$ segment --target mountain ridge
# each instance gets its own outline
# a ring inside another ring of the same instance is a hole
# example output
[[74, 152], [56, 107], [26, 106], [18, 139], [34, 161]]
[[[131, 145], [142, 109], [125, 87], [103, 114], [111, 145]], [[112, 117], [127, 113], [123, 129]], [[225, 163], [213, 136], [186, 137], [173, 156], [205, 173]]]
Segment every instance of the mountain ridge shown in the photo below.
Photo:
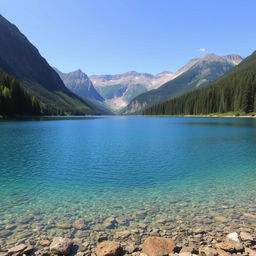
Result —
[[247, 113], [245, 114], [256, 112], [256, 51], [249, 56], [227, 73], [218, 79], [212, 82], [206, 87], [186, 94], [150, 107], [145, 110], [143, 114], [150, 115], [196, 115], [220, 113], [233, 113], [237, 112], [237, 116], [241, 113]]
[[175, 78], [164, 84], [158, 88], [142, 94], [134, 98], [127, 106], [123, 111], [124, 115], [125, 114], [141, 113], [142, 110], [153, 105], [193, 90], [207, 85], [209, 82], [213, 81], [234, 67], [236, 63], [241, 62], [243, 58], [238, 55], [233, 55], [219, 56], [215, 54], [208, 54], [204, 56], [205, 57], [190, 60], [189, 62], [175, 73], [176, 74]]
[[157, 87], [169, 80], [172, 79], [173, 73], [169, 72], [160, 73], [156, 75], [154, 75], [147, 73], [141, 73], [134, 71], [129, 71], [124, 73], [113, 75], [108, 74], [102, 75], [93, 75], [89, 77], [97, 91], [105, 98], [105, 102], [110, 106], [116, 110], [119, 110], [126, 106], [133, 98], [142, 93]]
[[71, 72], [65, 73], [62, 72], [56, 68], [54, 68], [56, 72], [57, 72], [67, 88], [74, 92], [76, 94], [80, 96], [80, 97], [94, 99], [92, 100], [104, 101], [104, 98], [97, 92], [88, 76], [80, 69]]
[[87, 105], [92, 106], [95, 108], [102, 114], [113, 114], [113, 112], [108, 105], [104, 102], [105, 100], [97, 91], [94, 87], [88, 76], [80, 69], [78, 69], [72, 72], [66, 73], [61, 72], [61, 71], [54, 67], [54, 69], [59, 75], [66, 87], [69, 89], [74, 93], [85, 100], [89, 104]]

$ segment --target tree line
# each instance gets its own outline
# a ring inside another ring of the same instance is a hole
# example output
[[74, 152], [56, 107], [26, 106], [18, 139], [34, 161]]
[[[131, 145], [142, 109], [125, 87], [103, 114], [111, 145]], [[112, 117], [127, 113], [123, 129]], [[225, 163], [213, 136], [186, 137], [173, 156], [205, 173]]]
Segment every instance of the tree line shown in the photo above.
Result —
[[221, 78], [206, 87], [164, 102], [153, 106], [145, 110], [142, 114], [149, 115], [197, 115], [215, 113], [228, 113], [226, 112], [249, 113], [256, 112], [256, 53], [254, 53], [243, 61], [243, 62]]

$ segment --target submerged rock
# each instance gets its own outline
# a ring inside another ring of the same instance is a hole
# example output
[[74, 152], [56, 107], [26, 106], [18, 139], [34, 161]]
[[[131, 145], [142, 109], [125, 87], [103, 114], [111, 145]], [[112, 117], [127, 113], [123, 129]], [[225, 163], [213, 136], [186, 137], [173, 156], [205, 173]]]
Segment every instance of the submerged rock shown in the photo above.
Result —
[[70, 229], [71, 227], [72, 226], [68, 223], [57, 223], [56, 226], [57, 228], [62, 229]]
[[244, 249], [243, 245], [239, 242], [236, 242], [236, 241], [229, 238], [227, 239], [223, 242], [219, 243], [216, 244], [216, 248], [219, 248], [227, 252], [234, 253], [243, 251]]
[[179, 256], [194, 256], [194, 254], [192, 254], [189, 252], [181, 252], [180, 251]]
[[25, 249], [23, 252], [23, 254], [31, 254], [29, 253], [33, 252], [34, 248], [33, 246], [29, 244]]
[[123, 251], [122, 247], [121, 247], [120, 243], [113, 241], [105, 241], [99, 244], [98, 244], [95, 250], [97, 256], [116, 256], [120, 255]]
[[217, 250], [213, 249], [215, 248], [208, 247], [204, 247], [200, 252], [200, 255], [213, 256], [217, 256], [218, 254]]
[[88, 222], [81, 218], [79, 219], [78, 219], [73, 223], [73, 227], [79, 230], [83, 230], [88, 229]]
[[55, 237], [50, 245], [50, 250], [53, 254], [62, 255], [68, 255], [70, 253], [72, 244], [73, 244], [71, 240], [66, 238], [59, 237]]
[[146, 217], [148, 213], [147, 211], [143, 210], [139, 211], [138, 211], [134, 213], [134, 217], [140, 219], [142, 219]]
[[216, 248], [216, 250], [219, 256], [231, 256], [231, 254], [230, 253], [223, 250], [219, 248]]
[[25, 217], [19, 220], [20, 225], [21, 224], [27, 224], [31, 222], [34, 218], [35, 217]]
[[247, 232], [241, 232], [240, 235], [241, 239], [245, 241], [253, 241], [253, 237]]
[[118, 224], [115, 218], [114, 217], [110, 217], [108, 218], [104, 221], [103, 226], [108, 229], [114, 229], [116, 228]]
[[7, 230], [13, 230], [17, 228], [17, 225], [13, 224], [8, 224], [10, 225], [6, 225], [5, 228]]
[[117, 224], [120, 225], [126, 226], [129, 225], [129, 222], [127, 218], [120, 216], [122, 217], [117, 217], [116, 220]]
[[143, 250], [143, 252], [147, 254], [149, 256], [163, 256], [173, 253], [174, 249], [176, 246], [175, 242], [171, 239], [160, 237], [148, 237], [144, 242], [142, 246]]
[[45, 239], [46, 240], [43, 240], [39, 241], [39, 244], [44, 247], [49, 246], [51, 242], [50, 241]]
[[78, 230], [75, 235], [77, 238], [84, 238], [89, 236], [89, 235], [88, 231], [80, 230]]
[[130, 254], [134, 252], [135, 250], [136, 252], [136, 248], [134, 243], [132, 243], [128, 244], [125, 248], [125, 252], [126, 251]]
[[227, 235], [227, 239], [233, 241], [231, 242], [240, 243], [239, 236], [238, 238], [238, 233], [234, 232], [232, 233], [231, 233]]
[[17, 234], [16, 237], [15, 235], [16, 239], [24, 239], [29, 237], [33, 235], [33, 232], [27, 231], [22, 231], [24, 232]]
[[256, 220], [256, 215], [248, 213], [245, 213], [243, 214], [245, 218], [252, 219]]
[[51, 256], [51, 253], [50, 252], [46, 250], [47, 251], [40, 251], [36, 252], [36, 254], [34, 255], [39, 256]]
[[4, 238], [12, 235], [14, 233], [8, 230], [3, 230], [1, 231], [0, 232], [0, 238]]
[[245, 248], [245, 252], [248, 254], [250, 255], [248, 256], [256, 256], [256, 250], [253, 250], [249, 248]]
[[100, 243], [101, 242], [108, 240], [108, 235], [104, 233], [98, 233], [95, 235], [95, 239], [98, 240], [96, 241]]
[[8, 255], [14, 255], [12, 254], [19, 255], [23, 253], [23, 252], [27, 247], [28, 246], [24, 244], [20, 244], [20, 245], [15, 246], [9, 249], [8, 251]]
[[124, 239], [128, 238], [131, 234], [130, 231], [126, 230], [127, 231], [120, 231], [115, 233], [115, 237], [119, 238]]
[[198, 250], [194, 247], [190, 246], [186, 247], [182, 247], [181, 251], [179, 252], [181, 253], [185, 253], [198, 254]]
[[157, 225], [158, 224], [162, 224], [162, 225], [172, 222], [172, 220], [167, 218], [163, 218], [156, 220]]
[[192, 231], [195, 235], [199, 234], [203, 234], [208, 233], [206, 231], [201, 228], [196, 228]]
[[215, 218], [214, 216], [214, 220], [217, 222], [220, 222], [225, 223], [229, 221], [226, 217], [222, 216], [216, 216]]

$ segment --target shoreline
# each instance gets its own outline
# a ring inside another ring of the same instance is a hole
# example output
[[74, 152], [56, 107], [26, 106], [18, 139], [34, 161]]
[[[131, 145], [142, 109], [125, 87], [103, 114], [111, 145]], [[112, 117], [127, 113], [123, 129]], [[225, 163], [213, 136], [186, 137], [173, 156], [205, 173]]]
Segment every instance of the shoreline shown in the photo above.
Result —
[[190, 117], [199, 118], [197, 117], [206, 118], [212, 118], [210, 117], [215, 118], [256, 118], [256, 116], [254, 115], [235, 115], [235, 114], [233, 115], [229, 114], [231, 115], [226, 114], [220, 115], [209, 114], [211, 115], [142, 115], [140, 116], [149, 117]]
[[[245, 213], [240, 221], [228, 221], [224, 216], [216, 216], [213, 221], [216, 225], [193, 225], [189, 228], [181, 221], [173, 223], [172, 220], [165, 218], [159, 220], [159, 227], [155, 227], [150, 224], [138, 224], [136, 228], [130, 229], [124, 219], [109, 217], [104, 220], [104, 228], [89, 229], [87, 221], [81, 218], [70, 224], [66, 223], [58, 223], [58, 229], [63, 231], [52, 237], [39, 234], [35, 228], [27, 235], [26, 224], [22, 224], [20, 228], [23, 229], [23, 235], [9, 241], [1, 236], [0, 243], [0, 255], [5, 256], [16, 255], [47, 256], [51, 255], [106, 256], [112, 255], [113, 256], [129, 255], [138, 256], [159, 256], [172, 255], [189, 256], [193, 255], [220, 256], [238, 255], [251, 256], [256, 256], [256, 215]], [[14, 227], [11, 225], [6, 225], [5, 229], [0, 229], [0, 235], [12, 231]], [[116, 223], [123, 223], [123, 229], [118, 229]], [[167, 254], [162, 252], [163, 247], [167, 250]], [[75, 235], [70, 231], [76, 229]], [[171, 250], [170, 244], [175, 244]], [[112, 250], [116, 247], [115, 252], [107, 250]], [[48, 225], [53, 225], [49, 222]], [[46, 229], [46, 226], [41, 227]]]
[[243, 118], [252, 119], [256, 118], [256, 115], [249, 115], [223, 114], [224, 115], [215, 114], [217, 115], [211, 114], [207, 115], [101, 115], [86, 115], [82, 116], [78, 115], [72, 115], [52, 116], [19, 116], [5, 117], [0, 115], [0, 121], [46, 121], [53, 120], [51, 121], [58, 120], [75, 120], [92, 119], [98, 117], [98, 118], [102, 117], [115, 117], [119, 116], [126, 117], [170, 117], [178, 118], [176, 117], [200, 118]]

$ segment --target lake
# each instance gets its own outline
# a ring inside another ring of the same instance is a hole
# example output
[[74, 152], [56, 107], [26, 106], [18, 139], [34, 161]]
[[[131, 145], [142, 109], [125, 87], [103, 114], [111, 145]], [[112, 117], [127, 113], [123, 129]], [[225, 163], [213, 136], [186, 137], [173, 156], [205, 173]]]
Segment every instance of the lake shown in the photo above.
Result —
[[119, 218], [118, 223], [112, 221], [113, 227], [119, 230], [136, 227], [143, 224], [159, 227], [168, 221], [170, 227], [174, 228], [180, 225], [188, 228], [225, 225], [225, 223], [249, 223], [255, 220], [249, 216], [256, 214], [256, 120], [248, 118], [205, 118], [104, 116], [106, 117], [70, 118], [44, 118], [32, 121], [0, 121], [0, 231], [7, 225], [13, 225], [10, 233], [2, 233], [2, 238], [11, 239], [19, 236], [26, 228], [29, 238], [29, 231], [48, 237], [65, 234], [76, 237], [77, 230], [72, 227], [72, 223], [79, 218], [85, 219], [90, 230], [103, 230], [107, 224], [103, 221], [110, 216]]

